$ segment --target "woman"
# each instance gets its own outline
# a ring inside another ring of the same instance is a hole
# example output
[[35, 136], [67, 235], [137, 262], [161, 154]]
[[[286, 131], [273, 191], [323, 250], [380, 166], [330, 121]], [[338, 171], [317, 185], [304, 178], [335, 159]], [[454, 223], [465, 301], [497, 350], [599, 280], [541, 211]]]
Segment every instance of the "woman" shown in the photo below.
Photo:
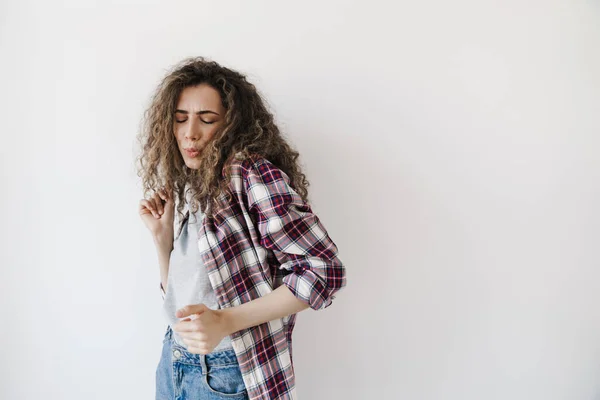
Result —
[[139, 137], [142, 150], [138, 175], [142, 178], [145, 198], [140, 201], [139, 214], [153, 237], [159, 260], [163, 308], [168, 324], [163, 343], [163, 350], [156, 372], [156, 399], [295, 399], [296, 393], [292, 354], [292, 333], [297, 313], [308, 308], [319, 310], [330, 306], [336, 292], [346, 285], [345, 267], [337, 256], [338, 250], [308, 203], [308, 182], [297, 161], [299, 154], [285, 141], [256, 88], [241, 74], [202, 57], [185, 59], [171, 70], [156, 89]]

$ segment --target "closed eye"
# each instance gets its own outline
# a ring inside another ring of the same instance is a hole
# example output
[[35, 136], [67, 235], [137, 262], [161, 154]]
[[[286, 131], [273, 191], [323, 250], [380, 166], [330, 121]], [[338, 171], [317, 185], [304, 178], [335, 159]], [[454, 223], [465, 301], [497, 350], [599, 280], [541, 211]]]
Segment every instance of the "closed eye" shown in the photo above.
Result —
[[[201, 119], [202, 122], [206, 124], [212, 124], [216, 122], [214, 121], [205, 121]], [[180, 120], [182, 121], [176, 120], [176, 123], [183, 123], [187, 121], [187, 119], [185, 120]]]

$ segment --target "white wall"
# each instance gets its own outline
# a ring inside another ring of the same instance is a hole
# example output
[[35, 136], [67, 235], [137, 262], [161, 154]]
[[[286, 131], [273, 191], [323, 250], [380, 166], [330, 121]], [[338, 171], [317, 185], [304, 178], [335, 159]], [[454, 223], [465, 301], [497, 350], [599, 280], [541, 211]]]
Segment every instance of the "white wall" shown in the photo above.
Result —
[[148, 97], [167, 67], [189, 55], [205, 55], [248, 74], [270, 101], [283, 129], [300, 151], [310, 180], [314, 207], [339, 247], [348, 269], [348, 285], [328, 310], [301, 312], [294, 335], [297, 382], [300, 399], [532, 400], [600, 399], [600, 164], [597, 154], [600, 143], [600, 4], [594, 1], [368, 1], [280, 1], [92, 2], [4, 1], [0, 6], [0, 106], [2, 210], [0, 399], [151, 399], [154, 394], [154, 375], [165, 325], [160, 312], [159, 275], [152, 241], [136, 214], [141, 191], [133, 166], [135, 133]]

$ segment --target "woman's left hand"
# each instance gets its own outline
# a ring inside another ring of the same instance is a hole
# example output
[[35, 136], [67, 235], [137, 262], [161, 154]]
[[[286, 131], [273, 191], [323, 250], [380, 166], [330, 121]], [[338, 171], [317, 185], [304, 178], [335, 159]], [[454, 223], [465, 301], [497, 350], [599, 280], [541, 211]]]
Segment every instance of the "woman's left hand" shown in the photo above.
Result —
[[189, 352], [196, 354], [208, 354], [218, 345], [225, 336], [229, 334], [228, 329], [228, 325], [224, 315], [218, 310], [213, 310], [202, 304], [197, 304], [193, 305], [188, 305], [176, 311], [176, 317], [184, 319], [173, 325], [172, 329], [180, 335], [186, 345]]

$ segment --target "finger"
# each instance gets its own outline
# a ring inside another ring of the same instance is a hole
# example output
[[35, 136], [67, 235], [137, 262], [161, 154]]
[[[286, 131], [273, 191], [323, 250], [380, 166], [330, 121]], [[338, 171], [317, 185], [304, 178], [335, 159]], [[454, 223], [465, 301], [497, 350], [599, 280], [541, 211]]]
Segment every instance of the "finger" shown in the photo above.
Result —
[[169, 197], [166, 190], [163, 189], [158, 192], [158, 193], [160, 197], [165, 203], [169, 201]]
[[194, 338], [192, 336], [193, 332], [189, 332], [177, 331], [178, 335], [185, 341], [186, 340], [190, 340]]
[[158, 192], [162, 200], [166, 203], [173, 202], [174, 200], [173, 196], [173, 192], [169, 190], [163, 188]]
[[163, 191], [162, 195], [163, 195], [162, 199], [164, 200], [164, 205], [163, 203], [164, 208], [164, 212], [170, 217], [174, 212], [174, 202], [172, 197], [167, 191]]
[[161, 216], [164, 212], [163, 203], [162, 203], [160, 195], [157, 193], [155, 193], [154, 198], [155, 198], [155, 202], [157, 206], [157, 211]]
[[166, 195], [165, 197], [164, 191], [160, 191], [159, 190], [158, 195], [160, 198], [161, 204], [163, 207], [163, 213], [164, 211], [164, 206], [167, 202]]
[[153, 205], [153, 210], [154, 210], [153, 214], [156, 218], [160, 218], [160, 215], [158, 205], [157, 203], [160, 203], [159, 199], [158, 202], [155, 197], [156, 196], [154, 196], [150, 198], [149, 203], [150, 201]]
[[193, 332], [183, 332], [179, 331], [181, 332], [177, 332], [179, 336], [188, 340], [198, 341], [200, 342], [206, 340], [206, 336], [204, 333], [195, 331]]
[[141, 200], [139, 206], [139, 211], [140, 215], [142, 215], [146, 214], [151, 213], [151, 212], [145, 204], [145, 200]]
[[154, 205], [151, 201], [145, 199], [140, 201], [140, 215], [142, 215], [150, 213], [154, 216], [156, 217], [157, 216]]
[[201, 303], [199, 304], [193, 304], [185, 306], [176, 311], [176, 316], [179, 318], [183, 318], [188, 316], [192, 314], [201, 314], [206, 311], [208, 307]]
[[160, 199], [157, 199], [157, 197], [155, 193], [150, 199], [154, 207], [156, 214], [160, 216], [160, 211], [159, 207], [160, 203]]
[[198, 332], [199, 327], [195, 320], [185, 319], [187, 320], [182, 320], [178, 322], [172, 326], [173, 331], [180, 333], [183, 332]]

